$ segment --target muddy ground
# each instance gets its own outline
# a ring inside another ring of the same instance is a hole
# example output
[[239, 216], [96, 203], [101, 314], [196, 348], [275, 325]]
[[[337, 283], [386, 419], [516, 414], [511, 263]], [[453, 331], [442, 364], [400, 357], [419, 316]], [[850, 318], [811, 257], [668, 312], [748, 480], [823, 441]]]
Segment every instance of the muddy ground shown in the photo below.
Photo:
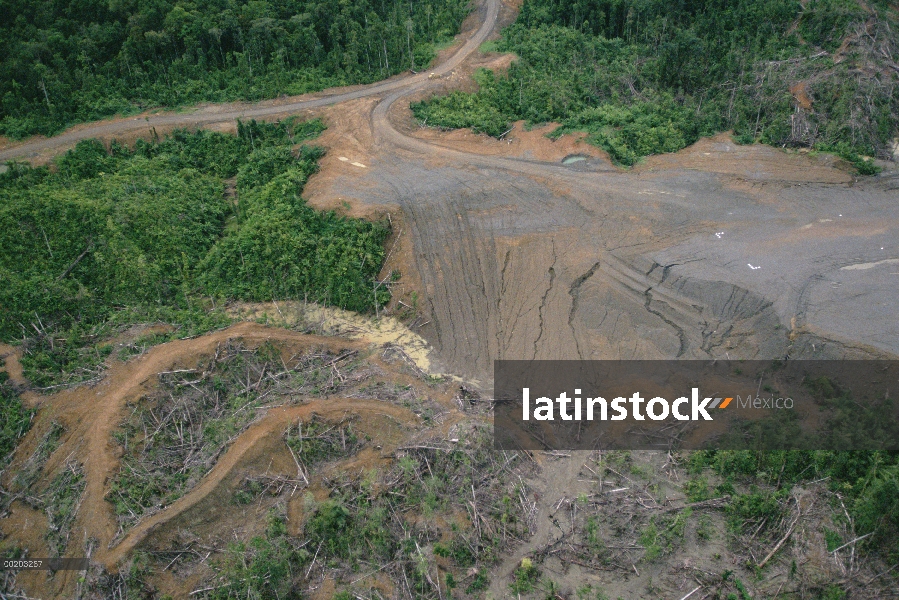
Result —
[[[571, 135], [552, 142], [539, 130], [525, 132], [521, 123], [501, 141], [466, 132], [442, 132], [420, 128], [408, 111], [408, 101], [453, 88], [471, 86], [470, 74], [477, 66], [503, 67], [510, 57], [477, 54], [478, 46], [514, 17], [514, 6], [490, 0], [473, 12], [457, 42], [432, 70], [374, 85], [255, 105], [207, 106], [193, 112], [156, 115], [80, 127], [50, 140], [36, 139], [0, 150], [0, 159], [27, 157], [40, 161], [85, 136], [132, 137], [177, 126], [232, 127], [234, 117], [272, 118], [295, 113], [321, 115], [331, 127], [320, 141], [329, 151], [307, 194], [315, 205], [349, 209], [352, 214], [370, 215], [399, 212], [406, 231], [396, 258], [425, 311], [420, 332], [433, 346], [440, 369], [489, 384], [492, 361], [499, 358], [655, 358], [827, 356], [847, 349], [873, 355], [899, 353], [899, 301], [895, 295], [899, 231], [896, 201], [899, 177], [893, 167], [876, 177], [857, 178], [832, 157], [812, 157], [761, 146], [736, 146], [725, 133], [673, 155], [650, 158], [627, 173], [612, 166], [603, 153]], [[575, 154], [586, 159], [565, 165], [561, 161]]]
[[[312, 204], [370, 217], [390, 215], [395, 230], [387, 266], [403, 273], [388, 312], [412, 326], [410, 360], [432, 373], [452, 374], [489, 392], [495, 359], [778, 358], [893, 357], [899, 353], [899, 171], [889, 163], [879, 176], [858, 178], [839, 160], [758, 146], [737, 146], [725, 133], [674, 154], [651, 158], [629, 172], [614, 167], [603, 153], [571, 135], [552, 141], [543, 135], [550, 127], [528, 131], [520, 123], [500, 141], [466, 131], [445, 132], [419, 127], [408, 110], [409, 101], [452, 88], [471, 87], [470, 74], [476, 66], [504, 67], [510, 57], [477, 54], [478, 46], [514, 17], [515, 4], [486, 0], [473, 14], [455, 46], [444, 52], [438, 68], [378, 84], [252, 105], [207, 106], [191, 112], [157, 114], [78, 127], [56, 138], [2, 145], [0, 160], [26, 158], [40, 163], [85, 137], [129, 139], [184, 126], [231, 129], [235, 118], [277, 118], [292, 114], [321, 116], [330, 127], [319, 141], [328, 151], [319, 174], [310, 179], [306, 194]], [[41, 418], [71, 418], [74, 438], [65, 447], [83, 453], [88, 480], [79, 525], [82, 537], [101, 539], [96, 558], [110, 566], [146, 540], [163, 540], [178, 527], [158, 528], [164, 520], [193, 528], [188, 515], [228, 479], [226, 473], [257, 464], [269, 422], [283, 424], [273, 412], [262, 417], [234, 443], [208, 481], [110, 547], [116, 533], [103, 498], [117, 458], [109, 440], [128, 398], [180, 356], [207, 350], [226, 333], [168, 345], [111, 372], [100, 386], [29, 399], [41, 405]], [[738, 555], [723, 543], [723, 533], [714, 544], [694, 543], [689, 551], [646, 568], [637, 557], [621, 571], [598, 574], [547, 561], [571, 591], [580, 581], [592, 581], [625, 598], [681, 597], [695, 587], [691, 570], [739, 569]], [[552, 546], [565, 532], [548, 519], [578, 495], [597, 491], [582, 467], [588, 455], [557, 457], [531, 483], [538, 492], [535, 536], [499, 564], [493, 578], [492, 596], [507, 596], [509, 578], [522, 557]], [[669, 501], [682, 501], [681, 481], [663, 456], [649, 454], [633, 459], [664, 477]], [[835, 577], [840, 566], [816, 555], [811, 523], [805, 546], [790, 551]], [[76, 582], [67, 580], [40, 596], [45, 580], [33, 579], [31, 593], [40, 597], [68, 597]], [[302, 335], [243, 325], [242, 337], [286, 336], [299, 345]], [[614, 484], [627, 488], [631, 504], [640, 505], [649, 482], [628, 486], [624, 473]], [[9, 523], [26, 529], [42, 516], [20, 505]], [[280, 313], [284, 307], [244, 307], [247, 319]], [[339, 408], [364, 412], [374, 408], [338, 398]], [[165, 584], [182, 592], [201, 580]], [[225, 530], [220, 522], [196, 525], [209, 531]], [[366, 341], [320, 341], [314, 343], [365, 345]], [[440, 398], [453, 411], [449, 387]], [[373, 330], [360, 337], [383, 344]], [[25, 536], [39, 548], [39, 536]]]

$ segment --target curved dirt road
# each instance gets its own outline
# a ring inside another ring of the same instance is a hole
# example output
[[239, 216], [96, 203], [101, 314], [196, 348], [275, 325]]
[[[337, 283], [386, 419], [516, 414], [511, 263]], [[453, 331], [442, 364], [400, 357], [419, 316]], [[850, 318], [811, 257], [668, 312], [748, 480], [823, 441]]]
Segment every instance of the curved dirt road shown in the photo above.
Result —
[[[194, 518], [198, 506], [204, 506], [224, 494], [226, 505], [231, 506], [234, 480], [261, 461], [260, 471], [274, 468], [273, 473], [290, 473], [295, 463], [278, 455], [287, 453], [282, 437], [288, 425], [316, 414], [327, 419], [359, 414], [365, 421], [360, 430], [377, 436], [378, 443], [340, 463], [361, 466], [389, 457], [393, 449], [417, 435], [445, 435], [459, 415], [444, 419], [438, 427], [430, 428], [412, 408], [358, 394], [351, 377], [343, 395], [313, 397], [301, 404], [282, 404], [267, 408], [247, 428], [230, 440], [223, 454], [193, 488], [174, 502], [144, 516], [133, 528], [122, 534], [110, 500], [111, 479], [120, 466], [121, 448], [114, 436], [129, 403], [136, 402], [156, 385], [160, 372], [197, 365], [198, 360], [212, 355], [220, 344], [236, 340], [253, 347], [269, 341], [281, 342], [288, 353], [331, 351], [335, 356], [350, 350], [358, 352], [370, 348], [370, 340], [351, 340], [339, 337], [323, 337], [246, 321], [194, 338], [177, 340], [158, 345], [125, 363], [114, 362], [101, 382], [62, 390], [48, 397], [29, 392], [25, 399], [42, 407], [39, 416], [20, 446], [8, 473], [14, 473], [34, 451], [53, 421], [63, 427], [63, 435], [41, 469], [47, 477], [77, 463], [83, 467], [85, 486], [71, 529], [73, 542], [67, 550], [77, 555], [85, 549], [75, 540], [94, 540], [92, 558], [114, 572], [131, 551], [150, 537], [167, 539], [176, 533], [178, 518]], [[4, 536], [13, 536], [39, 555], [46, 552], [42, 526], [33, 524], [44, 512], [31, 510], [25, 502], [13, 502], [1, 528]], [[21, 585], [57, 597], [72, 597], [80, 572], [63, 572], [51, 580], [36, 572], [22, 578]], [[403, 361], [398, 368], [378, 357], [364, 358], [369, 368], [361, 370], [358, 385], [368, 385], [372, 376], [385, 376], [395, 382], [408, 382]], [[429, 402], [456, 407], [450, 396], [454, 391], [422, 383]], [[5, 357], [6, 372], [19, 372], [15, 348], [0, 344], [0, 357]], [[397, 431], [389, 432], [391, 426], [373, 425], [383, 419], [395, 425]], [[37, 534], [24, 541], [19, 534], [22, 530]], [[17, 384], [24, 384], [20, 377], [12, 377]], [[414, 377], [409, 389], [418, 384]]]
[[236, 438], [224, 454], [194, 488], [165, 509], [143, 518], [120, 542], [102, 556], [107, 568], [112, 570], [156, 528], [169, 522], [207, 497], [244, 458], [247, 453], [255, 448], [262, 438], [270, 436], [280, 439], [287, 427], [302, 418], [307, 418], [316, 413], [326, 418], [337, 418], [348, 413], [364, 415], [379, 414], [388, 416], [400, 422], [417, 425], [420, 420], [411, 410], [376, 400], [352, 399], [335, 399], [312, 400], [305, 404], [271, 409]]
[[441, 87], [496, 29], [501, 0], [487, 0], [478, 8], [481, 25], [448, 60], [429, 72], [283, 104], [268, 102], [253, 106], [208, 106], [192, 113], [160, 115], [85, 126], [54, 138], [27, 142], [0, 152], [0, 160], [31, 157], [68, 147], [80, 139], [175, 126], [196, 126], [303, 111], [331, 105], [332, 115], [369, 97], [381, 99], [366, 110], [365, 121], [346, 131], [370, 156], [368, 168], [338, 174], [327, 193], [377, 206], [400, 204], [411, 232], [415, 268], [429, 324], [419, 329], [435, 348], [436, 368], [489, 384], [494, 358], [636, 358], [885, 356], [899, 354], [899, 305], [894, 259], [899, 258], [899, 217], [894, 197], [899, 186], [895, 171], [859, 181], [828, 163], [759, 146], [735, 146], [726, 135], [705, 140], [675, 155], [652, 157], [634, 171], [621, 172], [602, 159], [590, 159], [568, 166], [523, 155], [513, 157], [477, 153], [449, 142], [418, 137], [400, 101]]
[[[129, 401], [136, 401], [156, 379], [158, 373], [185, 359], [212, 353], [219, 344], [235, 338], [250, 343], [259, 343], [270, 340], [297, 343], [298, 334], [292, 331], [268, 328], [255, 323], [243, 322], [226, 329], [198, 337], [173, 341], [150, 349], [146, 354], [111, 369], [103, 380], [95, 386], [81, 386], [60, 392], [52, 398], [52, 411], [68, 425], [70, 439], [81, 441], [85, 448], [83, 464], [86, 480], [83, 504], [95, 509], [80, 512], [78, 517], [91, 521], [77, 524], [107, 543], [116, 538], [116, 524], [111, 505], [105, 499], [108, 489], [108, 479], [119, 463], [118, 446], [112, 443], [113, 433], [119, 426], [124, 408]], [[301, 343], [308, 346], [317, 345], [356, 349], [366, 347], [363, 342], [303, 335]], [[99, 560], [105, 560], [107, 547], [99, 547], [95, 556]], [[47, 469], [48, 473], [53, 471], [52, 460]]]
[[327, 91], [311, 95], [312, 99], [279, 104], [270, 101], [216, 112], [214, 104], [193, 112], [134, 117], [126, 120], [104, 122], [78, 127], [54, 137], [33, 139], [0, 151], [0, 162], [17, 159], [29, 159], [48, 149], [59, 150], [68, 148], [81, 140], [103, 136], [118, 135], [133, 131], [147, 131], [153, 127], [193, 127], [241, 119], [260, 118], [324, 107], [367, 97], [376, 96], [396, 90], [415, 90], [428, 83], [430, 74], [443, 75], [455, 69], [483, 43], [494, 29], [499, 12], [500, 0], [486, 0], [486, 15], [480, 27], [450, 58], [433, 69], [410, 76], [398, 76], [383, 82], [364, 86], [356, 86], [350, 91], [337, 92]]

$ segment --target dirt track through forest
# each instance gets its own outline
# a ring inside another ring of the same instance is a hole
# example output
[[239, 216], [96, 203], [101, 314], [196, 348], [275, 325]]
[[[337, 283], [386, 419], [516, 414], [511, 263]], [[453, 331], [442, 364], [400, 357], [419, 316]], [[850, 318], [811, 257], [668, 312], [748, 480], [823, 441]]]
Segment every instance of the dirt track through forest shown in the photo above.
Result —
[[[562, 166], [562, 150], [577, 146], [567, 136], [561, 143], [530, 137], [518, 128], [506, 142], [419, 130], [404, 103], [457, 84], [478, 64], [477, 47], [495, 33], [499, 16], [510, 12], [499, 0], [486, 0], [477, 10], [477, 26], [454, 54], [433, 70], [368, 86], [252, 105], [207, 106], [192, 112], [157, 115], [82, 126], [52, 139], [35, 139], [0, 150], [0, 160], [31, 159], [40, 162], [86, 138], [151, 134], [151, 128], [221, 126], [239, 118], [273, 118], [315, 110], [331, 127], [321, 140], [330, 152], [306, 189], [314, 205], [349, 199], [361, 212], [395, 206], [402, 212], [407, 257], [403, 276], [417, 285], [425, 324], [418, 331], [432, 346], [432, 370], [457, 374], [490, 388], [493, 359], [666, 358], [882, 357], [899, 355], [899, 280], [893, 260], [899, 258], [899, 177], [893, 167], [879, 176], [856, 180], [828, 159], [787, 153], [765, 146], [736, 146], [726, 134], [705, 140], [677, 154], [649, 158], [638, 168], [624, 173], [592, 150], [585, 161]], [[109, 474], [118, 463], [111, 437], [124, 404], [175, 357], [200, 354], [227, 337], [262, 339], [296, 334], [244, 324], [217, 334], [166, 344], [110, 373], [96, 388], [76, 388], [53, 397], [54, 410], [80, 423], [76, 434], [84, 440], [87, 486], [78, 524], [102, 540], [97, 557], [111, 564], [163, 521], [199, 501], [257, 439], [307, 408], [270, 414], [242, 435], [200, 486], [167, 509], [142, 522], [113, 550], [106, 547], [117, 531], [105, 496]], [[352, 400], [352, 410], [371, 410], [365, 402]]]
[[410, 76], [397, 76], [383, 82], [365, 86], [354, 86], [347, 91], [329, 91], [303, 96], [303, 100], [293, 102], [278, 100], [252, 104], [208, 105], [194, 112], [156, 115], [78, 126], [60, 135], [50, 138], [36, 138], [0, 151], [0, 162], [24, 158], [33, 159], [46, 150], [58, 151], [73, 146], [79, 140], [123, 134], [130, 131], [147, 131], [151, 128], [195, 127], [241, 119], [259, 119], [318, 108], [393, 91], [414, 89], [428, 82], [431, 75], [439, 76], [450, 72], [457, 67], [483, 43], [491, 33], [496, 22], [500, 4], [500, 0], [488, 0], [487, 13], [482, 25], [450, 58], [432, 70]]
[[257, 421], [238, 437], [197, 486], [164, 510], [145, 518], [102, 558], [109, 569], [113, 568], [151, 532], [160, 525], [173, 519], [196, 504], [211, 493], [239, 462], [263, 437], [272, 435], [281, 436], [288, 426], [301, 418], [308, 418], [314, 413], [326, 417], [330, 414], [385, 414], [401, 423], [412, 425], [418, 424], [419, 418], [409, 410], [376, 400], [346, 399], [315, 400], [303, 405], [272, 409], [261, 419]]
[[292, 331], [272, 329], [251, 323], [242, 323], [224, 330], [196, 338], [176, 341], [155, 347], [142, 356], [111, 368], [102, 382], [96, 386], [82, 386], [54, 395], [52, 405], [57, 417], [64, 420], [68, 426], [70, 439], [82, 441], [87, 447], [79, 453], [83, 458], [86, 481], [82, 510], [73, 530], [78, 531], [83, 529], [102, 541], [94, 557], [101, 561], [106, 561], [107, 545], [116, 537], [116, 527], [111, 505], [105, 499], [108, 488], [108, 479], [119, 464], [117, 453], [118, 447], [114, 444], [112, 434], [119, 426], [123, 417], [122, 412], [127, 402], [137, 400], [155, 380], [157, 374], [201, 355], [213, 352], [217, 344], [237, 337], [251, 343], [272, 340], [300, 341], [308, 345], [319, 344], [325, 346], [362, 347], [361, 343], [314, 336], [301, 336]]
[[[317, 202], [326, 204], [339, 197], [367, 207], [399, 206], [411, 234], [412, 267], [430, 323], [419, 331], [435, 347], [435, 368], [488, 383], [495, 358], [662, 358], [872, 355], [899, 354], [899, 301], [895, 294], [896, 276], [886, 260], [899, 257], [899, 217], [894, 199], [899, 182], [895, 171], [857, 181], [826, 159], [815, 159], [762, 146], [738, 147], [725, 135], [703, 141], [675, 155], [652, 157], [635, 170], [623, 173], [593, 151], [585, 161], [567, 165], [547, 160], [555, 142], [531, 139], [503, 156], [502, 142], [467, 143], [456, 137], [417, 131], [404, 102], [456, 86], [479, 64], [478, 46], [495, 33], [500, 16], [513, 14], [497, 0], [487, 0], [475, 10], [477, 21], [458, 50], [433, 70], [368, 86], [255, 105], [208, 106], [191, 113], [170, 114], [88, 125], [48, 140], [37, 139], [0, 151], [0, 159], [44, 157], [84, 138], [182, 126], [203, 126], [246, 118], [264, 118], [316, 110], [339, 127], [322, 139], [333, 155], [309, 185]], [[878, 263], [872, 270], [843, 270], [855, 263]], [[518, 129], [511, 136], [528, 137]]]
[[[44, 473], [53, 474], [73, 460], [82, 464], [86, 483], [72, 532], [69, 554], [83, 555], [82, 541], [91, 538], [97, 541], [91, 558], [112, 569], [150, 534], [208, 497], [259, 442], [267, 437], [279, 438], [289, 424], [315, 413], [322, 416], [341, 415], [385, 416], [413, 431], [420, 423], [420, 418], [410, 410], [383, 401], [340, 397], [315, 399], [303, 404], [268, 409], [232, 441], [223, 455], [197, 485], [176, 501], [150, 514], [119, 538], [117, 521], [107, 497], [110, 490], [110, 479], [118, 468], [121, 449], [112, 436], [123, 420], [126, 405], [139, 399], [156, 385], [159, 373], [194, 366], [200, 357], [211, 355], [219, 345], [235, 339], [252, 346], [269, 341], [287, 343], [293, 352], [308, 349], [325, 349], [337, 353], [368, 348], [369, 341], [306, 334], [244, 322], [210, 334], [159, 345], [125, 363], [113, 362], [101, 383], [94, 386], [83, 385], [48, 396], [28, 392], [26, 400], [41, 407], [43, 414], [21, 446], [11, 466], [10, 474], [29, 456], [51, 420], [62, 424], [65, 429], [61, 442], [43, 468]], [[3, 533], [8, 536], [35, 519], [31, 510], [15, 502]], [[3, 344], [0, 354], [6, 357], [6, 369], [16, 372], [17, 350]], [[53, 586], [71, 590], [78, 573], [61, 572]], [[44, 539], [39, 535], [27, 544], [39, 554]], [[40, 588], [49, 584], [35, 573], [30, 574]], [[13, 377], [15, 383], [22, 384], [22, 379]]]

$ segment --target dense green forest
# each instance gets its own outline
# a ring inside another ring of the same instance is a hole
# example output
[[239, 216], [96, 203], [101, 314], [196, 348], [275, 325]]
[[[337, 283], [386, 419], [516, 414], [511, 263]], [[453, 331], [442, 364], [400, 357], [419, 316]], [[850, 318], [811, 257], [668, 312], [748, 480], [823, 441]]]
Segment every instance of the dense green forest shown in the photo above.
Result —
[[375, 81], [407, 69], [425, 66], [434, 57], [434, 45], [453, 38], [467, 12], [468, 0], [304, 0], [215, 0], [211, 2], [110, 0], [96, 3], [82, 0], [13, 0], [4, 3], [0, 22], [0, 134], [16, 138], [36, 133], [52, 134], [73, 123], [160, 106], [174, 106], [202, 101], [259, 100], [285, 94], [299, 94], [334, 86]]
[[0, 179], [0, 340], [24, 339], [23, 365], [32, 384], [43, 387], [59, 381], [60, 371], [69, 374], [62, 381], [91, 377], [90, 367], [106, 356], [112, 347], [97, 343], [124, 324], [162, 321], [180, 326], [182, 335], [222, 325], [228, 320], [212, 308], [222, 300], [306, 299], [356, 310], [368, 310], [390, 298], [383, 286], [375, 297], [372, 283], [383, 261], [387, 226], [310, 209], [300, 195], [307, 179], [316, 169], [321, 149], [295, 144], [318, 135], [323, 128], [321, 121], [297, 122], [291, 120], [278, 124], [240, 123], [237, 136], [202, 131], [180, 131], [161, 141], [138, 141], [133, 150], [114, 143], [109, 150], [97, 141], [85, 141], [56, 161], [52, 168], [14, 165]]
[[644, 155], [678, 150], [704, 136], [732, 129], [738, 142], [807, 147], [839, 152], [866, 173], [875, 169], [862, 156], [889, 157], [888, 143], [899, 134], [899, 17], [895, 3], [879, 0], [863, 2], [852, 0], [714, 0], [702, 1], [624, 0], [525, 0], [516, 22], [505, 30], [497, 49], [519, 56], [505, 75], [482, 70], [476, 77], [481, 89], [475, 94], [457, 93], [412, 105], [418, 120], [432, 126], [467, 127], [498, 137], [514, 120], [562, 123], [558, 133], [577, 130], [590, 132], [590, 141], [608, 151], [618, 164], [631, 165]]

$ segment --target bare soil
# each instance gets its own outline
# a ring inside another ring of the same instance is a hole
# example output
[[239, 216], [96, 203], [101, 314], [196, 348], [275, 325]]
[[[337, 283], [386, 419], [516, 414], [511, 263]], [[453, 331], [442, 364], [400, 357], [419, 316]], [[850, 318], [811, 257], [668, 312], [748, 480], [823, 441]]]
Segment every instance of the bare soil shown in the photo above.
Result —
[[[181, 523], [181, 515], [206, 502], [203, 512], [214, 516], [207, 525], [216, 531], [230, 521], [221, 519], [233, 503], [231, 499], [238, 482], [232, 475], [236, 468], [244, 474], [262, 459], [269, 461], [268, 470], [277, 473], [290, 466], [296, 478], [296, 470], [280, 437], [288, 425], [315, 413], [324, 417], [363, 416], [362, 430], [370, 434], [386, 455], [422, 430], [421, 419], [409, 409], [383, 401], [341, 396], [318, 398], [291, 407], [275, 401], [275, 408], [261, 411], [250, 427], [236, 438], [200, 483], [177, 501], [147, 516], [121, 539], [108, 497], [112, 475], [118, 470], [121, 448], [112, 436], [124, 418], [125, 406], [151, 391], [157, 383], [158, 373], [193, 367], [220, 344], [235, 339], [252, 346], [271, 340], [284, 344], [291, 354], [314, 348], [338, 352], [365, 350], [374, 342], [357, 333], [358, 340], [331, 336], [325, 337], [246, 322], [204, 336], [162, 344], [124, 363], [111, 358], [103, 381], [95, 386], [83, 386], [35, 398], [41, 410], [30, 432], [21, 443], [10, 467], [2, 476], [7, 485], [25, 459], [30, 456], [53, 421], [66, 428], [58, 446], [42, 469], [47, 480], [72, 460], [83, 465], [87, 482], [72, 530], [69, 555], [84, 555], [86, 540], [94, 540], [91, 559], [114, 571], [150, 535], [156, 544], [166, 545], [180, 530], [166, 523]], [[0, 529], [2, 537], [11, 537], [32, 556], [46, 555], [46, 515], [15, 499]], [[394, 384], [420, 387], [419, 393], [447, 409], [455, 408], [453, 385], [446, 384], [436, 387], [424, 385], [419, 375], [423, 372], [406, 353], [407, 361], [385, 360], [374, 354], [370, 360]], [[53, 597], [71, 597], [79, 573], [61, 571], [51, 578], [44, 572], [29, 570], [17, 583], [33, 591], [52, 592]], [[346, 469], [368, 469], [384, 462], [381, 452], [369, 452], [346, 461]], [[385, 333], [375, 347], [403, 347], [404, 340]], [[448, 419], [431, 434], [445, 435], [455, 418]], [[192, 533], [203, 536], [203, 527], [193, 527]], [[185, 593], [182, 586], [174, 595], [181, 598]], [[208, 498], [218, 498], [210, 508]], [[7, 354], [7, 366], [15, 354]]]
[[17, 349], [7, 344], [0, 344], [0, 356], [4, 361], [4, 369], [13, 384], [17, 386], [23, 387], [27, 385], [26, 379], [24, 378], [23, 369], [18, 359]]
[[[160, 371], [189, 367], [223, 340], [238, 337], [255, 344], [273, 338], [293, 345], [367, 349], [370, 341], [406, 344], [408, 361], [378, 363], [392, 381], [421, 386], [420, 372], [451, 374], [490, 393], [494, 359], [765, 358], [895, 357], [899, 352], [899, 307], [894, 260], [899, 258], [899, 173], [890, 165], [880, 176], [857, 179], [835, 158], [736, 144], [725, 134], [703, 140], [678, 153], [648, 158], [632, 170], [621, 170], [579, 136], [545, 137], [551, 125], [526, 131], [519, 122], [501, 141], [464, 131], [446, 132], [419, 127], [407, 108], [411, 100], [472, 83], [470, 76], [476, 65], [504, 66], [512, 57], [476, 53], [482, 42], [496, 35], [496, 23], [513, 17], [517, 2], [484, 1], [466, 24], [465, 31], [432, 69], [371, 85], [255, 104], [208, 105], [190, 112], [153, 114], [80, 126], [56, 137], [0, 146], [0, 161], [15, 158], [44, 162], [84, 137], [129, 140], [181, 126], [231, 129], [235, 118], [274, 119], [293, 114], [321, 116], [330, 127], [318, 141], [329, 151], [305, 192], [312, 205], [362, 217], [391, 219], [395, 233], [382, 277], [394, 269], [402, 272], [388, 314], [409, 327], [386, 326], [386, 338], [349, 317], [320, 319], [321, 332], [349, 337], [324, 337], [248, 323], [194, 339], [170, 342], [124, 364], [112, 362], [102, 382], [27, 400], [40, 405], [40, 417], [14, 459], [19, 462], [54, 418], [67, 427], [60, 446], [44, 467], [48, 477], [74, 454], [83, 462], [88, 483], [73, 531], [72, 554], [83, 552], [82, 540], [96, 538], [93, 559], [114, 569], [135, 548], [165, 548], [182, 541], [186, 531], [207, 543], [260, 528], [261, 515], [227, 503], [246, 472], [288, 473], [292, 467], [275, 433], [288, 422], [311, 411], [359, 413], [381, 425], [383, 452], [349, 457], [332, 468], [362, 469], [388, 464], [387, 450], [422, 433], [410, 412], [386, 403], [342, 396], [267, 411], [235, 440], [203, 482], [178, 501], [144, 520], [115, 545], [117, 528], [106, 493], [120, 457], [112, 436], [127, 403], [152, 389]], [[713, 542], [703, 543], [692, 532], [685, 549], [647, 566], [632, 549], [616, 554], [619, 567], [597, 573], [549, 553], [544, 568], [572, 594], [576, 585], [590, 581], [626, 598], [684, 597], [702, 572], [735, 571], [747, 584], [754, 579], [744, 566], [761, 546], [726, 545], [722, 514], [712, 511]], [[537, 523], [531, 535], [491, 573], [493, 597], [509, 597], [509, 580], [523, 557], [554, 550], [578, 517], [571, 499], [581, 494], [611, 494], [582, 469], [586, 456], [536, 457], [545, 468], [534, 482]], [[634, 519], [647, 519], [659, 509], [646, 496], [650, 483], [665, 492], [651, 496], [661, 506], [680, 506], [683, 471], [656, 453], [632, 458], [640, 473], [666, 473], [647, 479], [623, 472], [611, 482], [629, 489], [620, 502]], [[774, 563], [775, 590], [760, 582], [755, 592], [771, 595], [786, 577], [791, 559], [813, 566], [819, 582], [834, 581], [841, 566], [820, 552], [820, 527], [828, 514], [811, 510], [802, 531]], [[41, 515], [15, 501], [0, 530], [37, 553], [44, 552]], [[22, 573], [18, 583], [43, 597], [72, 597], [77, 574]], [[295, 304], [234, 307], [248, 318], [292, 328], [309, 316]], [[193, 570], [158, 573], [159, 589], [182, 598], [207, 576], [203, 562]], [[427, 393], [451, 415], [455, 409], [453, 385], [447, 384]], [[7, 369], [17, 384], [26, 385], [13, 348], [2, 347]], [[291, 528], [303, 520], [300, 499], [290, 502]], [[616, 516], [615, 497], [596, 505]], [[455, 417], [449, 416], [431, 435], [444, 435]], [[566, 166], [560, 162], [575, 153], [586, 159]], [[852, 597], [876, 597], [876, 585]], [[328, 490], [312, 486], [309, 492], [324, 498]], [[324, 599], [331, 588], [323, 586], [316, 593]], [[813, 489], [803, 503], [824, 493]]]

